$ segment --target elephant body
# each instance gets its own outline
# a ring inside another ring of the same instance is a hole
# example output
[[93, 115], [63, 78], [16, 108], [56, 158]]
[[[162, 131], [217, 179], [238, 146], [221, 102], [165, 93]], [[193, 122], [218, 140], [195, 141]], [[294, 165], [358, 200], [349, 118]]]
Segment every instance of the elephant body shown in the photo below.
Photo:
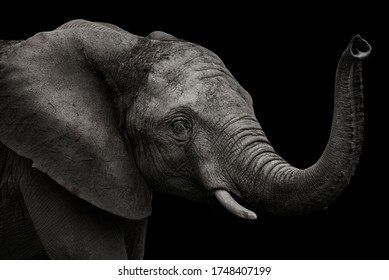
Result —
[[327, 146], [317, 163], [306, 169], [294, 168], [275, 152], [256, 118], [251, 97], [236, 80], [217, 55], [207, 49], [160, 31], [151, 32], [147, 37], [136, 36], [112, 24], [73, 20], [50, 32], [41, 32], [24, 41], [0, 42], [0, 253], [2, 258], [97, 259], [139, 259], [143, 257], [147, 220], [151, 213], [152, 190], [184, 197], [193, 201], [215, 201], [232, 214], [245, 219], [255, 220], [258, 214], [291, 215], [307, 213], [325, 208], [336, 199], [349, 182], [358, 162], [363, 140], [363, 99], [361, 73], [362, 61], [368, 57], [371, 47], [359, 35], [353, 38], [340, 59], [335, 80], [334, 110], [331, 133]]

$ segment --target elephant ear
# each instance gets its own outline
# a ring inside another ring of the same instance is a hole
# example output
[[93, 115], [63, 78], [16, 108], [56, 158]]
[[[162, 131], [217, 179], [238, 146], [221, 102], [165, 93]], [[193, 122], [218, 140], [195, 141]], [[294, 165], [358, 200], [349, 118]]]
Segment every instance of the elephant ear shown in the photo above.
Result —
[[[46, 174], [73, 194], [104, 210], [129, 219], [141, 219], [151, 214], [151, 194], [135, 163], [131, 146], [126, 145], [116, 126], [112, 91], [103, 78], [86, 61], [83, 48], [73, 35], [75, 26], [48, 32], [40, 33], [21, 43], [0, 60], [0, 141], [18, 154], [33, 161], [33, 167]], [[109, 41], [110, 32], [120, 33], [103, 25], [106, 31], [99, 31], [98, 36], [106, 36]]]
[[179, 39], [172, 35], [161, 31], [153, 31], [155, 32], [151, 32], [146, 38], [154, 40], [167, 41], [179, 41]]

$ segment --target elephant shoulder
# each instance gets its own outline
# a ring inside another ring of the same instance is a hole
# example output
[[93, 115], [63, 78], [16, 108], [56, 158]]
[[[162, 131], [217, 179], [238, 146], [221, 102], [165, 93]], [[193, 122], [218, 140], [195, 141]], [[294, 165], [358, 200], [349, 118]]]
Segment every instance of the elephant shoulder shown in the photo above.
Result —
[[[5, 210], [3, 209], [18, 208], [22, 209], [24, 206], [22, 194], [20, 188], [20, 180], [24, 173], [21, 169], [20, 160], [23, 160], [14, 152], [6, 146], [0, 142], [0, 209]], [[24, 211], [15, 211], [15, 213], [20, 213]]]
[[14, 161], [19, 157], [4, 145], [0, 141], [0, 259], [47, 259], [47, 256], [36, 232], [23, 199], [19, 184], [20, 179], [15, 177]]

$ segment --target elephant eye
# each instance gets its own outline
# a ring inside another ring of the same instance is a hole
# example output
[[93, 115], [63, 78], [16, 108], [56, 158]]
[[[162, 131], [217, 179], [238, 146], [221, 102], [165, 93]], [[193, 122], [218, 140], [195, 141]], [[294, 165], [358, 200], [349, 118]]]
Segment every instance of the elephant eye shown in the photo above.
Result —
[[191, 126], [189, 121], [181, 118], [177, 120], [176, 120], [172, 123], [171, 128], [173, 132], [175, 135], [176, 136], [182, 139], [183, 138], [185, 138], [190, 135], [189, 134], [191, 130]]

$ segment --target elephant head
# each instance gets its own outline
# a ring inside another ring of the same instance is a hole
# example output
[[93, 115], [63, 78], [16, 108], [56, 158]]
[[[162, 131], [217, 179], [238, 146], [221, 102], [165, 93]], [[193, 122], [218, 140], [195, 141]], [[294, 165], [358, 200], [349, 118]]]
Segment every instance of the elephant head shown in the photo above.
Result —
[[336, 72], [334, 107], [331, 134], [323, 154], [313, 166], [303, 170], [293, 167], [275, 152], [255, 116], [251, 97], [234, 78], [217, 55], [205, 48], [162, 32], [154, 32], [143, 38], [129, 33], [113, 25], [76, 20], [65, 24], [54, 31], [40, 33], [16, 45], [0, 61], [0, 141], [18, 154], [32, 160], [33, 167], [46, 174], [71, 193], [108, 212], [130, 219], [141, 219], [151, 214], [151, 189], [185, 197], [194, 201], [203, 201], [215, 197], [228, 211], [242, 218], [255, 219], [257, 213], [289, 215], [311, 212], [328, 206], [348, 184], [358, 162], [363, 138], [363, 112], [361, 76], [361, 63], [370, 53], [370, 45], [358, 35], [353, 38], [340, 59]]

